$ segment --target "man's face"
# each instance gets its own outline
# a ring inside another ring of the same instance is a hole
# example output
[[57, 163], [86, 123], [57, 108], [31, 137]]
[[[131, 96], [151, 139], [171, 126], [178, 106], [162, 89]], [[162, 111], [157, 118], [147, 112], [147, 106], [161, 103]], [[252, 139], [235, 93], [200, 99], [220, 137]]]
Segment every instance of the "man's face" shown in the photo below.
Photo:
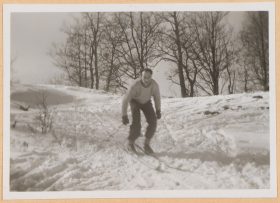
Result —
[[152, 74], [148, 72], [145, 72], [145, 70], [142, 74], [142, 78], [141, 76], [142, 82], [143, 82], [145, 86], [147, 86], [151, 83], [152, 79]]

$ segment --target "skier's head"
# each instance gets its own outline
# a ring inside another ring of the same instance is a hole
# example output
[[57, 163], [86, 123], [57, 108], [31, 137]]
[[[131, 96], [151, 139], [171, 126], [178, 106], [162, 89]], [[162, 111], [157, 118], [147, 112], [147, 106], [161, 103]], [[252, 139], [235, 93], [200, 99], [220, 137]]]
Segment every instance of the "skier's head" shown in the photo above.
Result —
[[146, 86], [150, 85], [151, 81], [152, 81], [152, 77], [153, 71], [151, 69], [147, 68], [146, 68], [142, 71], [141, 78], [141, 79], [144, 85]]

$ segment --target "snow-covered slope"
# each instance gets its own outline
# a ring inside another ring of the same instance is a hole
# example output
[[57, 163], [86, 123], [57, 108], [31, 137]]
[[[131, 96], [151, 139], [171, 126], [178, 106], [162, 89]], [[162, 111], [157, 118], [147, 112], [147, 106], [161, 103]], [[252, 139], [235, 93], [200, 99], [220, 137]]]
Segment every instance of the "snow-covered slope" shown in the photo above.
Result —
[[[167, 98], [162, 100], [162, 119], [158, 121], [158, 126], [156, 134], [152, 142], [157, 158], [146, 156], [138, 157], [127, 152], [125, 148], [129, 127], [121, 124], [121, 97], [103, 92], [81, 88], [60, 86], [14, 86], [11, 92], [11, 125], [16, 120], [16, 126], [11, 128], [10, 187], [11, 191], [62, 191], [127, 190], [221, 189], [269, 188], [270, 175], [269, 140], [269, 93], [241, 94], [235, 95], [189, 98]], [[39, 132], [38, 122], [35, 118], [40, 110], [36, 106], [35, 95], [43, 90], [48, 97], [53, 117], [53, 124], [52, 131], [44, 135]], [[28, 111], [23, 111], [18, 108], [19, 104], [24, 105], [32, 105]], [[140, 137], [137, 141], [139, 145], [143, 144], [144, 137]], [[146, 125], [143, 117], [143, 130]], [[32, 101], [28, 100], [33, 96]]]

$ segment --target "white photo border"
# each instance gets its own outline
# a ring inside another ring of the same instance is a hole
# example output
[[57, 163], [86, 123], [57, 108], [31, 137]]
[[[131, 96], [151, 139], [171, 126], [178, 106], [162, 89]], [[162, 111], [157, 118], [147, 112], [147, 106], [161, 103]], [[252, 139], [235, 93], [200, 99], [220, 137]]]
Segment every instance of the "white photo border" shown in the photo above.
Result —
[[[275, 59], [275, 2], [256, 2], [252, 3], [185, 3], [175, 4], [171, 3], [157, 4], [3, 4], [3, 62], [4, 66], [3, 73], [3, 161], [3, 199], [60, 199], [93, 198], [273, 198], [277, 196], [276, 154], [276, 85], [275, 80], [276, 76]], [[269, 93], [270, 103], [270, 189], [253, 189], [231, 190], [154, 190], [108, 191], [83, 191], [35, 192], [11, 192], [10, 187], [10, 98], [10, 33], [10, 19], [13, 12], [70, 12], [98, 12], [150, 11], [269, 11], [269, 62], [270, 88]]]

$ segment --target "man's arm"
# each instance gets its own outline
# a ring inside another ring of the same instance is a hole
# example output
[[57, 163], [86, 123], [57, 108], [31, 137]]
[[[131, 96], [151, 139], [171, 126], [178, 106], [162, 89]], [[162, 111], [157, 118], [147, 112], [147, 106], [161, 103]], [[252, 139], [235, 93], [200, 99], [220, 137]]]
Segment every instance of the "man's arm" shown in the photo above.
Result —
[[130, 101], [132, 97], [133, 89], [134, 88], [130, 87], [127, 92], [123, 97], [122, 104], [122, 116], [127, 116], [127, 112], [128, 104]]
[[153, 95], [155, 104], [155, 107], [156, 111], [161, 112], [161, 100], [159, 87], [157, 83], [155, 83], [155, 87]]

